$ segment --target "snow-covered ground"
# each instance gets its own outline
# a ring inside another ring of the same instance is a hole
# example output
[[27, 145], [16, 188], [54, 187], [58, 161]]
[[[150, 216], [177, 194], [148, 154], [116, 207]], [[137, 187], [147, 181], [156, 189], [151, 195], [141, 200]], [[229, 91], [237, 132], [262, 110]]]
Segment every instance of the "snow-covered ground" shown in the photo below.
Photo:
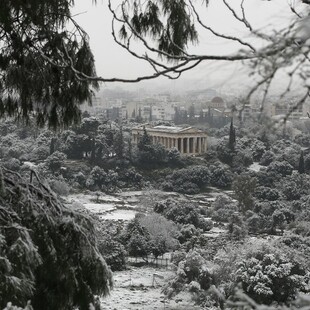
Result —
[[176, 274], [170, 270], [149, 267], [137, 268], [133, 267], [128, 270], [113, 273], [114, 283], [114, 288], [111, 292], [110, 296], [102, 299], [102, 308], [106, 310], [154, 310], [158, 309], [174, 310], [178, 309], [187, 310], [197, 310], [202, 308], [194, 306], [189, 294], [179, 294], [172, 300], [167, 300], [162, 292], [163, 286]]
[[172, 197], [173, 199], [198, 203], [202, 207], [206, 208], [215, 200], [218, 195], [231, 195], [230, 191], [221, 191], [215, 188], [210, 188], [210, 192], [194, 195], [184, 195], [173, 192], [166, 192], [154, 190], [146, 191], [130, 191], [118, 193], [114, 195], [110, 195], [102, 193], [98, 196], [97, 193], [82, 193], [69, 195], [65, 199], [67, 204], [80, 207], [84, 207], [91, 212], [97, 214], [102, 220], [122, 220], [127, 221], [132, 219], [137, 212], [141, 211], [141, 205], [149, 205], [151, 210], [153, 205], [157, 202], [169, 197]]
[[[139, 268], [133, 266], [128, 270], [116, 272], [113, 273], [114, 287], [109, 296], [102, 299], [102, 308], [106, 310], [158, 310], [162, 309], [169, 310], [199, 310], [203, 308], [195, 306], [189, 293], [184, 293], [177, 295], [173, 300], [168, 300], [162, 292], [162, 289], [175, 274], [173, 270], [162, 268], [156, 268], [144, 266]], [[115, 194], [115, 196], [102, 193], [98, 197], [97, 193], [77, 194], [66, 197], [67, 204], [81, 208], [81, 206], [98, 215], [101, 220], [122, 220], [126, 221], [131, 220], [140, 209], [141, 203], [146, 201], [149, 202], [159, 201], [168, 197], [195, 202], [202, 206], [207, 208], [210, 202], [214, 200], [217, 195], [221, 193], [218, 189], [211, 192], [197, 195], [182, 195], [175, 193], [168, 193], [159, 191], [149, 192], [142, 191], [136, 192], [126, 192]], [[223, 232], [223, 228], [214, 227], [209, 233], [210, 237], [215, 237]]]
[[261, 167], [264, 167], [257, 162], [255, 162], [249, 166], [248, 169], [253, 171], [257, 172], [259, 171]]
[[[79, 194], [70, 195], [66, 198], [67, 204], [78, 204], [85, 207], [89, 211], [98, 215], [101, 219], [118, 220], [129, 220], [134, 218], [136, 211], [134, 210], [136, 206], [131, 204], [136, 204], [140, 201], [133, 195], [128, 193], [128, 197], [118, 197], [101, 193], [100, 193], [99, 197], [95, 194], [85, 194], [81, 193]], [[132, 197], [132, 200], [128, 199]]]
[[85, 208], [92, 212], [97, 214], [104, 213], [109, 211], [116, 210], [116, 208], [114, 204], [106, 203], [84, 203]]
[[127, 221], [132, 219], [135, 217], [136, 211], [134, 210], [116, 210], [110, 213], [106, 213], [102, 215], [98, 216], [101, 218], [99, 219], [108, 220], [122, 220]]

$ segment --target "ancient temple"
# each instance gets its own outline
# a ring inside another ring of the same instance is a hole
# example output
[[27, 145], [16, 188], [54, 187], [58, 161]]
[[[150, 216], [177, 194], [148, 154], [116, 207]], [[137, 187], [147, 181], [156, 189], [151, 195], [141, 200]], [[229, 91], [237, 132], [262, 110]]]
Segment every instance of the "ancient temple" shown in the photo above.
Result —
[[192, 127], [185, 127], [163, 126], [163, 125], [152, 127], [147, 127], [147, 125], [141, 125], [141, 126], [133, 128], [131, 132], [132, 138], [133, 143], [137, 144], [140, 138], [144, 134], [144, 127], [151, 138], [153, 143], [160, 143], [168, 149], [177, 148], [181, 154], [190, 155], [197, 155], [205, 153], [207, 150], [207, 134], [200, 130]]

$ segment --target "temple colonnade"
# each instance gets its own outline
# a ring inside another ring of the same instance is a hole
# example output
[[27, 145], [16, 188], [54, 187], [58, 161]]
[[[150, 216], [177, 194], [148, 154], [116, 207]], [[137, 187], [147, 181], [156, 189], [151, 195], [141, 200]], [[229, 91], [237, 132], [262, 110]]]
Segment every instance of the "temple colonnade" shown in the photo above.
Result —
[[[147, 132], [151, 138], [153, 145], [157, 143], [162, 144], [165, 148], [170, 149], [175, 148], [182, 154], [194, 155], [195, 154], [204, 154], [207, 150], [207, 138], [206, 134], [202, 133], [183, 134], [173, 134], [162, 132], [157, 132], [153, 130], [151, 131], [147, 130]], [[132, 139], [133, 143], [137, 144], [143, 132], [136, 131], [132, 131]]]

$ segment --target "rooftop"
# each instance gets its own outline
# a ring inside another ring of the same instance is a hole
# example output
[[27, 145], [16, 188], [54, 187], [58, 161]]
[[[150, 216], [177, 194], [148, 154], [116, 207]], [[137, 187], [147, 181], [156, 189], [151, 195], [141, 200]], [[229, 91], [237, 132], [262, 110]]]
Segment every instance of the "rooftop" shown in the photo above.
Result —
[[192, 127], [182, 127], [172, 126], [158, 125], [160, 126], [156, 126], [152, 128], [150, 128], [147, 130], [153, 129], [157, 131], [161, 131], [166, 132], [176, 133], [184, 131], [189, 129]]
[[172, 126], [160, 125], [152, 127], [149, 127], [145, 124], [138, 127], [132, 129], [140, 129], [140, 130], [144, 127], [146, 128], [147, 132], [157, 132], [174, 133], [181, 133], [187, 131], [203, 132], [201, 130], [190, 126], [185, 127], [177, 126]]
[[224, 100], [220, 97], [216, 96], [218, 97], [214, 97], [211, 101], [213, 103], [224, 103]]

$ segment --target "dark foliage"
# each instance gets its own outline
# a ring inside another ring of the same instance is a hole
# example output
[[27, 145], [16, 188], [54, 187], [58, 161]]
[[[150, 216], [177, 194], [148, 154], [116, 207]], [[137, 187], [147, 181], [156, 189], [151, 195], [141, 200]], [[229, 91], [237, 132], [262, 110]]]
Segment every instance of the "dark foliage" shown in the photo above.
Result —
[[95, 303], [95, 295], [104, 295], [108, 293], [111, 282], [111, 273], [101, 255], [99, 254], [93, 220], [89, 216], [68, 209], [62, 205], [37, 175], [31, 184], [18, 174], [4, 170], [4, 175], [1, 174], [0, 208], [1, 212], [0, 223], [0, 260], [1, 264], [0, 273], [0, 304], [3, 308], [5, 300], [10, 300], [15, 303], [25, 303], [30, 298], [33, 302], [34, 308], [51, 310], [58, 309], [72, 309], [76, 307], [87, 310], [90, 302]]
[[187, 203], [177, 203], [173, 201], [168, 199], [168, 200], [157, 203], [154, 208], [154, 211], [162, 215], [168, 219], [174, 221], [172, 222], [178, 223], [183, 225], [192, 224], [197, 228], [201, 228], [205, 231], [210, 230], [213, 226], [211, 221], [205, 220], [201, 213], [199, 207], [193, 204]]
[[191, 166], [187, 168], [176, 170], [166, 179], [167, 183], [164, 184], [164, 190], [171, 190], [176, 191], [182, 193], [193, 194], [197, 193], [205, 188], [209, 184], [210, 180], [210, 173], [208, 167], [200, 165], [195, 166]]
[[[95, 75], [94, 60], [88, 42], [88, 36], [72, 19], [70, 10], [73, 4], [71, 0], [38, 1], [34, 0], [25, 2], [20, 1], [2, 0], [1, 4], [0, 21], [0, 36], [2, 43], [0, 54], [0, 114], [29, 120], [30, 115], [34, 115], [38, 126], [46, 123], [53, 128], [71, 124], [80, 120], [80, 113], [79, 104], [91, 100], [91, 87], [97, 87], [97, 83], [83, 78], [82, 75]], [[72, 67], [81, 72], [74, 71]]]

